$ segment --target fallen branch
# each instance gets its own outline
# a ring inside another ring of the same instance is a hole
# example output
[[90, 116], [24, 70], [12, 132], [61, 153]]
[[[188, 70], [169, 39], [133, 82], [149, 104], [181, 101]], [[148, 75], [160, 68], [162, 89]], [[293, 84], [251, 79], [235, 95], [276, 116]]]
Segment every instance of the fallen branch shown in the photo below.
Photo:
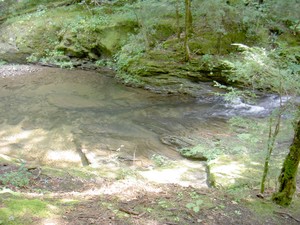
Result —
[[300, 219], [298, 219], [294, 217], [290, 214], [285, 212], [274, 211], [273, 213], [278, 214], [282, 216], [287, 216], [296, 221], [300, 223]]

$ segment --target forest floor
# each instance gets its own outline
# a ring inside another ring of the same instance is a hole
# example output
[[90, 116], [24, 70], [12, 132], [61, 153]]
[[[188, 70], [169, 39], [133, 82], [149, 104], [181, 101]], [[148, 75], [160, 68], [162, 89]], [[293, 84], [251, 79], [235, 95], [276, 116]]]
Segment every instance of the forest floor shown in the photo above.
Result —
[[[14, 181], [19, 183], [25, 178], [22, 174], [25, 170], [30, 179], [29, 183], [21, 188], [12, 185], [12, 178], [7, 185], [0, 184], [0, 224], [48, 224], [63, 225], [67, 224], [78, 225], [93, 224], [110, 225], [143, 224], [148, 225], [205, 224], [250, 224], [300, 224], [300, 214], [299, 193], [295, 196], [295, 200], [289, 208], [281, 208], [270, 201], [271, 191], [267, 190], [264, 198], [257, 197], [258, 190], [245, 189], [227, 190], [204, 188], [183, 187], [176, 184], [157, 184], [132, 176], [124, 176], [117, 179], [101, 177], [85, 178], [64, 170], [49, 171], [40, 167], [20, 167], [14, 164], [6, 163], [0, 163], [0, 178], [14, 173]], [[298, 189], [300, 184], [298, 180]]]

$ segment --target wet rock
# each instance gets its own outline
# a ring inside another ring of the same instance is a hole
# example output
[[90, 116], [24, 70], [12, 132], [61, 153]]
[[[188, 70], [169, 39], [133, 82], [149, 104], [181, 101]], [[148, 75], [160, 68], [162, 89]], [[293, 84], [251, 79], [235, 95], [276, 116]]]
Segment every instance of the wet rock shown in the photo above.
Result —
[[189, 147], [193, 145], [192, 140], [184, 137], [173, 136], [167, 135], [162, 137], [161, 136], [160, 140], [163, 144], [178, 148], [178, 149], [183, 148]]

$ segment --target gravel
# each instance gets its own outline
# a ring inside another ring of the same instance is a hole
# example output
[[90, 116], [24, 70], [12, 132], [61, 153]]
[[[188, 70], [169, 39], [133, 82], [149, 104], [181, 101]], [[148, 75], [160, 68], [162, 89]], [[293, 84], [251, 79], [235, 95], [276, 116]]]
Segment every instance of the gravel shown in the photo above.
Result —
[[32, 65], [3, 65], [1, 66], [0, 67], [0, 76], [1, 78], [10, 77], [20, 76], [28, 74], [42, 70], [36, 66]]

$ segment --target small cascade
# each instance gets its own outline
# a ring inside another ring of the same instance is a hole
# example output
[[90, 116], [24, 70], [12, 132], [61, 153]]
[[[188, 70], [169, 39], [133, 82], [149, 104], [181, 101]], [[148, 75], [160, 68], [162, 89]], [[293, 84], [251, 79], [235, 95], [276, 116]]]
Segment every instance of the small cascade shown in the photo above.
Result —
[[[272, 94], [261, 97], [254, 103], [248, 103], [241, 98], [237, 98], [230, 102], [224, 100], [224, 98], [220, 97], [215, 98], [214, 106], [209, 109], [206, 116], [213, 117], [225, 117], [242, 116], [261, 117], [265, 117], [272, 113], [272, 111], [280, 106], [281, 103], [284, 104], [291, 100], [291, 97], [287, 96], [280, 97], [277, 95], [270, 95]], [[300, 97], [297, 101], [295, 102], [300, 101]]]

